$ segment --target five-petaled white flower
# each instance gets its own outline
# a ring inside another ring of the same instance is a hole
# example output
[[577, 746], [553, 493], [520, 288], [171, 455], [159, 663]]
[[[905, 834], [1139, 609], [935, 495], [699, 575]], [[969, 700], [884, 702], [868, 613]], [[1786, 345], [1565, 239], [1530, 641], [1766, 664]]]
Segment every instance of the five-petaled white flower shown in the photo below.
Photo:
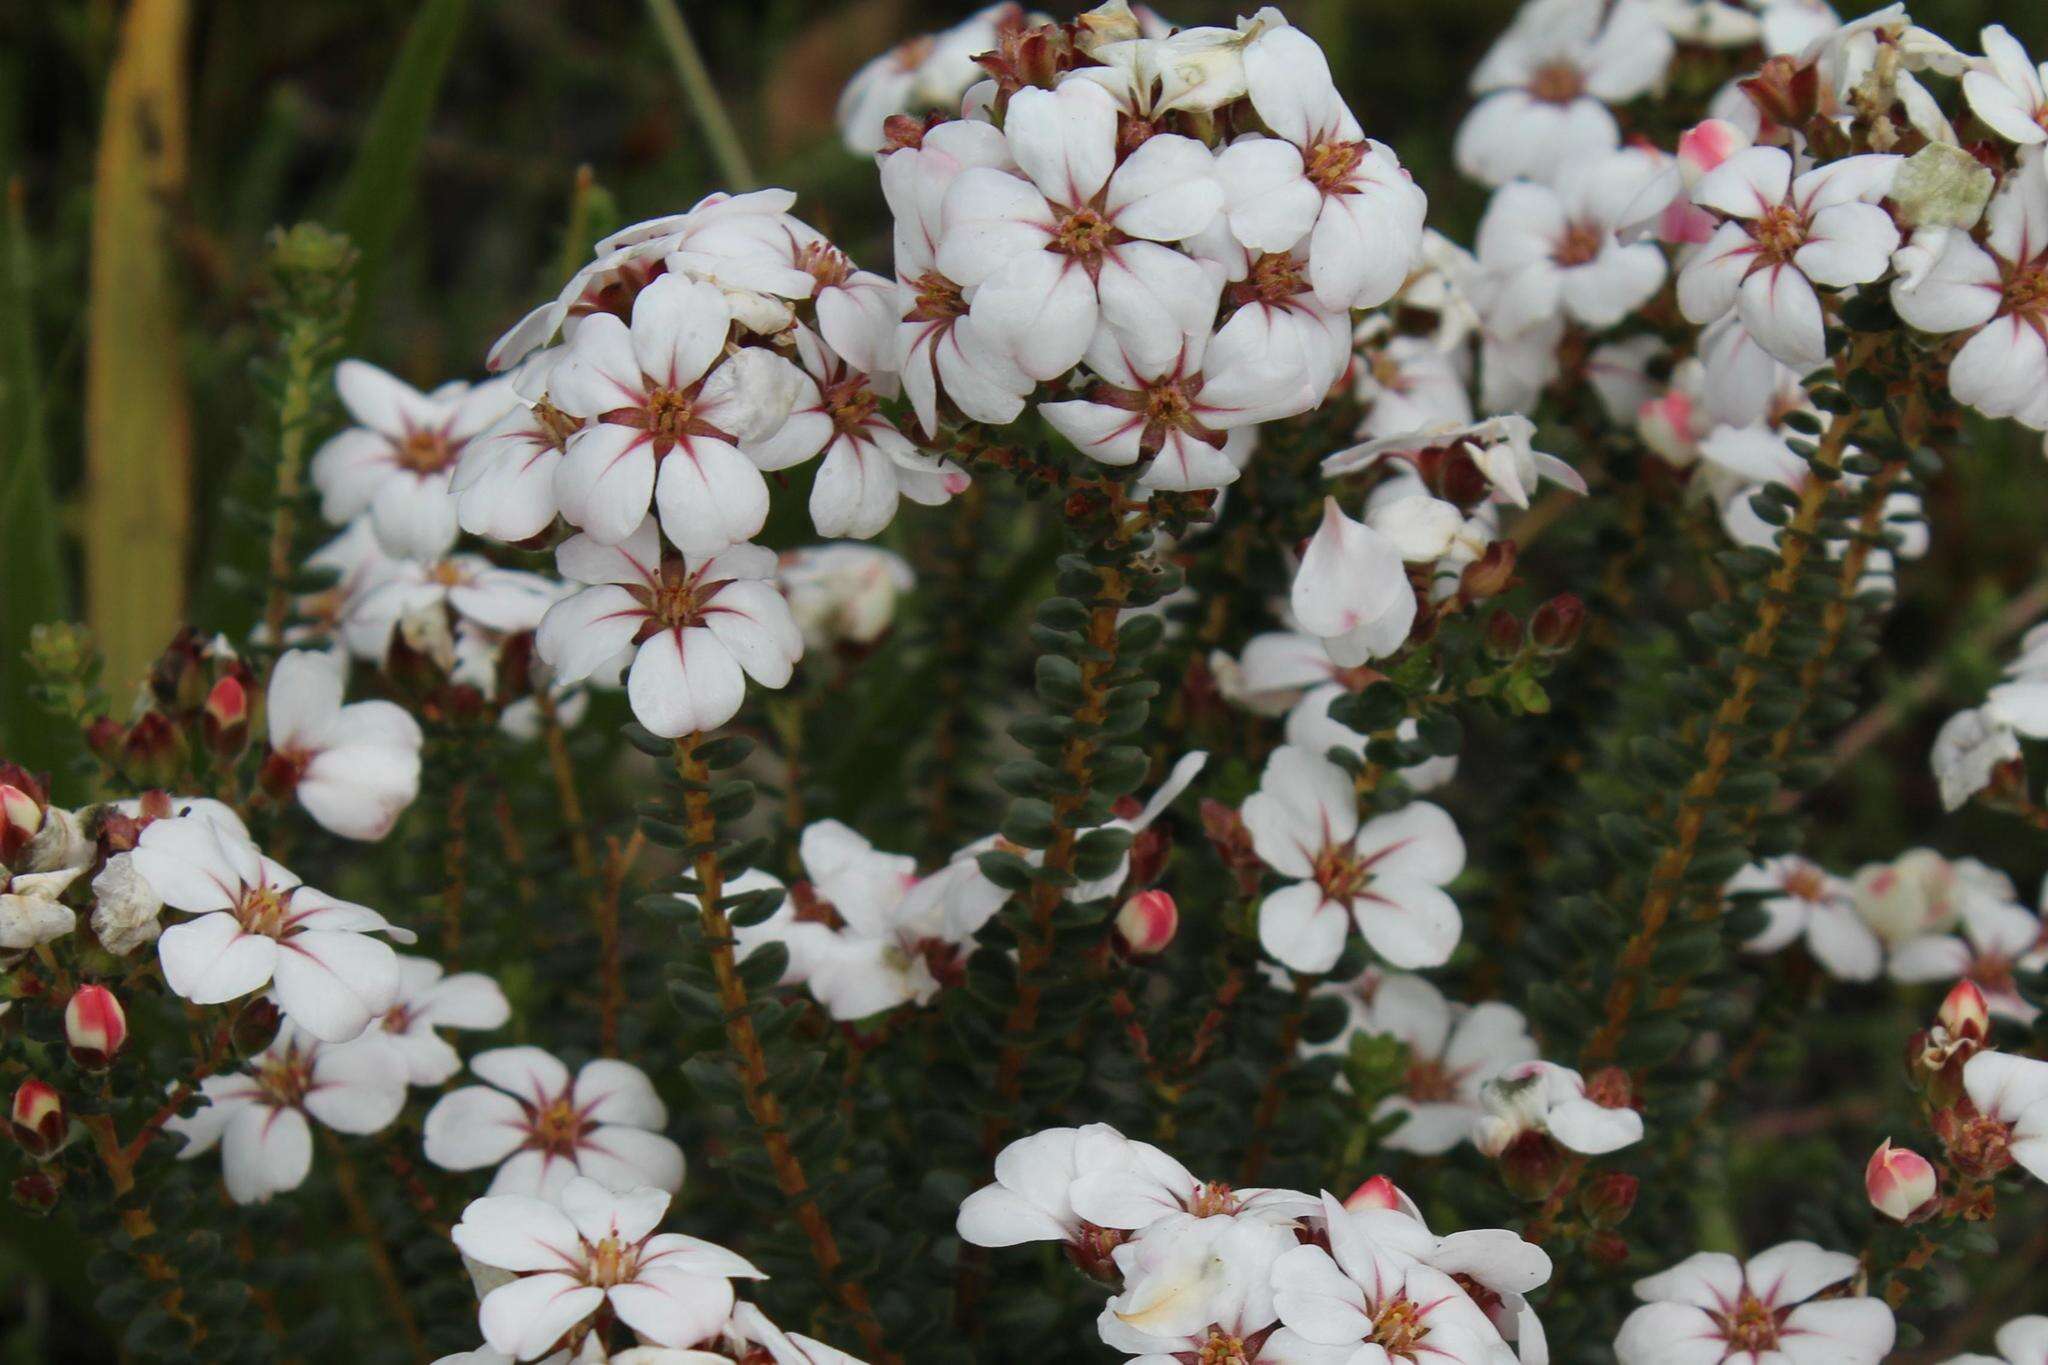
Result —
[[1791, 155], [1777, 147], [1751, 147], [1735, 153], [1701, 178], [1693, 193], [1694, 203], [1727, 218], [1679, 273], [1677, 301], [1692, 322], [1707, 325], [1734, 310], [1766, 351], [1787, 365], [1808, 370], [1826, 358], [1823, 310], [1815, 287], [1840, 288], [1871, 282], [1884, 274], [1899, 240], [1898, 228], [1878, 203], [1889, 191], [1901, 157], [1869, 153], [1827, 163], [1797, 176]]
[[385, 552], [400, 558], [434, 559], [447, 552], [457, 537], [457, 506], [449, 481], [467, 445], [500, 420], [518, 401], [510, 385], [502, 380], [476, 385], [451, 383], [424, 394], [379, 369], [358, 360], [344, 360], [335, 371], [335, 384], [343, 404], [359, 424], [329, 439], [314, 456], [310, 473], [321, 495], [323, 516], [339, 526], [366, 514]]
[[326, 655], [294, 650], [278, 658], [267, 688], [266, 720], [270, 750], [263, 773], [266, 785], [291, 791], [314, 820], [332, 832], [356, 840], [381, 840], [418, 794], [424, 736], [416, 720], [397, 704], [379, 699], [343, 705], [345, 664]]
[[541, 621], [535, 642], [559, 683], [572, 684], [592, 675], [629, 649], [634, 650], [626, 688], [636, 719], [652, 733], [668, 738], [717, 728], [739, 711], [747, 677], [770, 689], [786, 685], [802, 652], [802, 636], [775, 582], [775, 552], [756, 545], [735, 545], [707, 558], [665, 552], [653, 519], [646, 519], [623, 543], [607, 546], [584, 534], [569, 539], [557, 548], [557, 565], [565, 577], [590, 586], [553, 606]]
[[766, 520], [769, 491], [751, 448], [782, 428], [800, 394], [802, 375], [792, 363], [771, 350], [752, 345], [726, 352], [735, 317], [725, 292], [715, 285], [670, 273], [653, 280], [633, 301], [630, 325], [608, 312], [587, 316], [548, 378], [548, 402], [589, 424], [569, 436], [556, 479], [557, 500], [563, 516], [600, 544], [618, 544], [633, 534], [654, 506], [668, 539], [688, 553], [710, 554], [753, 537]]
[[656, 1233], [671, 1200], [667, 1191], [644, 1187], [616, 1193], [594, 1180], [578, 1177], [561, 1188], [558, 1204], [525, 1195], [493, 1195], [471, 1202], [451, 1236], [467, 1259], [514, 1275], [484, 1295], [478, 1321], [488, 1345], [521, 1361], [537, 1360], [602, 1308], [648, 1343], [680, 1352], [720, 1335], [735, 1306], [733, 1278], [763, 1278], [749, 1262], [720, 1246], [681, 1234]]
[[1863, 982], [1877, 977], [1884, 957], [1882, 943], [1855, 907], [1853, 886], [1805, 858], [1785, 856], [1753, 864], [1736, 873], [1723, 890], [1729, 896], [1750, 893], [1769, 916], [1765, 927], [1742, 945], [1746, 952], [1773, 953], [1802, 937], [1814, 958], [1833, 978]]
[[1456, 163], [1468, 176], [1494, 186], [1522, 176], [1539, 182], [1581, 157], [1615, 148], [1621, 136], [1608, 106], [1645, 94], [1662, 79], [1674, 53], [1674, 41], [1653, 13], [1635, 0], [1622, 0], [1610, 7], [1599, 0], [1538, 0], [1524, 6], [1475, 71], [1470, 85], [1481, 99], [1459, 128], [1455, 146]]
[[398, 960], [390, 945], [370, 936], [379, 932], [403, 944], [415, 938], [367, 907], [339, 900], [300, 883], [296, 875], [262, 854], [255, 844], [201, 814], [151, 821], [133, 853], [133, 866], [168, 906], [196, 917], [163, 930], [156, 944], [166, 983], [174, 993], [198, 1005], [226, 1003], [270, 986], [284, 1015], [324, 1042], [344, 1042], [358, 1036], [393, 1004], [398, 986]]
[[1743, 1262], [1725, 1253], [1701, 1252], [1665, 1271], [1635, 1282], [1634, 1291], [1646, 1303], [1627, 1317], [1613, 1346], [1620, 1365], [1709, 1365], [1746, 1360], [1781, 1360], [1793, 1365], [1876, 1365], [1891, 1349], [1896, 1331], [1892, 1311], [1882, 1299], [1860, 1296], [1816, 1298], [1819, 1293], [1848, 1279], [1858, 1268], [1856, 1257], [1800, 1241], [1783, 1243]]
[[663, 1134], [668, 1111], [642, 1070], [617, 1059], [595, 1059], [572, 1077], [563, 1062], [537, 1047], [517, 1046], [484, 1051], [471, 1058], [470, 1070], [488, 1084], [462, 1087], [439, 1098], [424, 1120], [425, 1154], [435, 1165], [455, 1171], [498, 1165], [488, 1193], [555, 1197], [576, 1176], [589, 1177], [617, 1190], [649, 1185], [672, 1193], [681, 1188], [685, 1166], [682, 1150]]
[[1603, 1103], [1612, 1096], [1592, 1093], [1585, 1077], [1576, 1070], [1538, 1059], [1510, 1067], [1482, 1087], [1482, 1102], [1487, 1112], [1473, 1126], [1473, 1143], [1487, 1156], [1499, 1156], [1527, 1135], [1546, 1135], [1565, 1149], [1585, 1155], [1603, 1155], [1638, 1142], [1644, 1133], [1642, 1115], [1630, 1106]]
[[179, 1159], [190, 1159], [220, 1146], [225, 1187], [236, 1203], [259, 1203], [302, 1184], [312, 1165], [311, 1119], [341, 1134], [365, 1135], [381, 1131], [397, 1118], [406, 1099], [405, 1068], [390, 1040], [374, 1032], [344, 1043], [325, 1043], [287, 1020], [272, 1043], [249, 1061], [247, 1071], [204, 1078], [199, 1087], [203, 1105], [190, 1116], [171, 1118], [163, 1127], [187, 1140]]
[[1931, 933], [1908, 939], [1894, 947], [1889, 964], [1890, 976], [1901, 982], [1950, 982], [1968, 978], [1983, 991], [1993, 1013], [2027, 1026], [2040, 1014], [2016, 989], [2015, 972], [2048, 966], [2048, 930], [2038, 916], [2017, 903], [1983, 895], [1968, 895], [1960, 910], [1961, 934]]
[[2044, 77], [2048, 77], [2048, 63], [2037, 67], [2027, 52], [2002, 24], [1985, 26], [1980, 36], [1985, 49], [1985, 61], [1962, 75], [1962, 89], [1971, 109], [1983, 123], [2006, 140], [2024, 147], [2048, 142], [2048, 93], [2044, 93]]
[[399, 956], [397, 993], [392, 1004], [371, 1030], [386, 1037], [402, 1060], [410, 1085], [436, 1087], [457, 1073], [463, 1066], [458, 1052], [436, 1031], [440, 1029], [489, 1030], [501, 1027], [510, 1017], [510, 1005], [497, 983], [483, 973], [467, 972], [448, 975], [440, 963], [423, 957]]
[[1091, 80], [1066, 80], [1056, 89], [1025, 88], [1011, 98], [1003, 124], [1007, 148], [1021, 175], [981, 164], [961, 170], [946, 192], [936, 264], [946, 278], [971, 293], [969, 315], [1033, 380], [1051, 380], [1075, 367], [1103, 324], [1117, 328], [1125, 345], [1150, 360], [1170, 357], [1185, 336], [1211, 326], [1222, 281], [1220, 272], [1167, 245], [1203, 231], [1219, 211], [1223, 197], [1208, 148], [1191, 138], [1157, 133], [1117, 161], [1118, 110], [1109, 93]]
[[1970, 1058], [1964, 1069], [1964, 1087], [1975, 1117], [1958, 1116], [1963, 1130], [1948, 1139], [1952, 1154], [1960, 1148], [1974, 1154], [1981, 1173], [1996, 1176], [2009, 1159], [2043, 1182], [2048, 1182], [2048, 1062], [1995, 1051], [1983, 1051]]
[[1645, 303], [1664, 281], [1666, 261], [1654, 242], [1623, 243], [1615, 234], [1625, 221], [1624, 210], [1661, 168], [1657, 155], [1641, 149], [1624, 149], [1573, 162], [1559, 171], [1554, 187], [1517, 180], [1496, 191], [1480, 224], [1477, 240], [1480, 280], [1490, 294], [1484, 310], [1491, 326], [1515, 334], [1562, 313], [1592, 328], [1609, 328]]
[[996, 47], [1001, 30], [1023, 22], [1023, 9], [1011, 0], [1005, 0], [972, 14], [951, 28], [911, 38], [862, 66], [843, 88], [836, 107], [836, 120], [845, 146], [859, 156], [874, 153], [885, 147], [885, 123], [891, 116], [934, 110], [953, 113], [966, 89], [984, 74], [975, 58]]
[[1283, 745], [1268, 758], [1258, 790], [1243, 803], [1242, 814], [1259, 858], [1292, 883], [1266, 896], [1259, 909], [1259, 934], [1266, 951], [1294, 972], [1321, 973], [1336, 965], [1353, 922], [1376, 954], [1394, 966], [1410, 969], [1441, 965], [1457, 945], [1462, 926], [1457, 906], [1442, 889], [1464, 869], [1465, 846], [1450, 815], [1433, 803], [1419, 802], [1360, 823], [1352, 777], [1324, 757]]
[[1402, 1123], [1382, 1143], [1389, 1148], [1434, 1155], [1446, 1153], [1470, 1136], [1475, 1122], [1483, 1114], [1482, 1087], [1511, 1065], [1536, 1059], [1538, 1052], [1521, 1012], [1496, 1000], [1468, 1006], [1449, 1002], [1433, 984], [1414, 974], [1388, 974], [1377, 985], [1365, 1010], [1365, 1031], [1397, 1038], [1408, 1047], [1406, 1070], [1398, 1088], [1375, 1107], [1375, 1119], [1401, 1115]]

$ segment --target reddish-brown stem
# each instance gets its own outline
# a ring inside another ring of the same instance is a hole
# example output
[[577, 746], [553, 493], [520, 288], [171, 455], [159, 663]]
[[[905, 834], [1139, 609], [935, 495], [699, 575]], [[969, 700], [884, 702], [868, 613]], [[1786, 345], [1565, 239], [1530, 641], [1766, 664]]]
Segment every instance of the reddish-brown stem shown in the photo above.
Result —
[[822, 1282], [852, 1315], [867, 1355], [878, 1363], [898, 1360], [887, 1348], [865, 1288], [857, 1280], [841, 1275], [843, 1256], [791, 1142], [781, 1102], [770, 1087], [766, 1057], [754, 1025], [746, 985], [737, 968], [731, 924], [719, 903], [724, 889], [717, 853], [718, 829], [710, 798], [710, 770], [696, 751], [701, 737], [692, 733], [676, 741], [673, 752], [676, 769], [683, 782], [686, 825], [691, 843], [700, 850], [694, 863], [701, 926], [712, 969], [727, 1038], [741, 1087], [744, 1106], [758, 1130], [778, 1187], [807, 1239]]

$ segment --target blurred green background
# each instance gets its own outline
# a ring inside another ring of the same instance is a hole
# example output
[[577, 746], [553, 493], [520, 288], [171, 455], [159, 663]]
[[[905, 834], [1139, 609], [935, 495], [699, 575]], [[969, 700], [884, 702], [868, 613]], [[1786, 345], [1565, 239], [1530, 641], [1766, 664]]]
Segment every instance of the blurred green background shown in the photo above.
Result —
[[[261, 428], [262, 397], [250, 375], [264, 234], [273, 225], [314, 217], [355, 231], [369, 258], [354, 351], [423, 386], [475, 375], [488, 342], [559, 282], [579, 171], [595, 175], [594, 228], [682, 208], [718, 185], [712, 157], [655, 18], [662, 7], [629, 0], [253, 0], [12, 1], [0, 15], [0, 585], [0, 753], [34, 762], [45, 745], [24, 693], [20, 649], [34, 621], [83, 614], [101, 628], [119, 679], [155, 651], [179, 619], [229, 625], [243, 609], [220, 585], [221, 494]], [[1985, 429], [1966, 468], [1935, 489], [1933, 557], [1909, 572], [1870, 699], [1915, 686], [1905, 719], [1819, 798], [1819, 854], [1843, 866], [1891, 853], [1928, 829], [1938, 813], [1920, 755], [1942, 717], [1979, 697], [2000, 656], [1984, 623], [2042, 574], [2038, 500], [2011, 495], [2038, 485], [2043, 455], [2035, 439]], [[683, 0], [679, 7], [761, 181], [798, 190], [801, 212], [872, 269], [888, 269], [888, 223], [871, 165], [841, 149], [831, 117], [839, 88], [858, 65], [904, 36], [946, 25], [975, 7], [918, 0]], [[1451, 173], [1448, 145], [1465, 107], [1464, 76], [1515, 8], [1511, 0], [1303, 0], [1285, 8], [1322, 43], [1366, 130], [1394, 146], [1431, 196], [1433, 224], [1468, 240], [1484, 196]], [[2001, 19], [2037, 52], [2048, 51], [2048, 7], [2031, 0], [1931, 0], [1914, 15], [1966, 48], [1982, 23]], [[7, 1215], [0, 1237], [0, 1323], [49, 1311], [34, 1274], [36, 1234]], [[1972, 816], [1945, 828], [1952, 851], [2010, 852], [2009, 828]], [[1241, 5], [1191, 0], [1164, 8], [1180, 24], [1228, 23]], [[77, 1359], [109, 1359], [83, 1334]], [[2024, 882], [2042, 869], [2001, 859]]]

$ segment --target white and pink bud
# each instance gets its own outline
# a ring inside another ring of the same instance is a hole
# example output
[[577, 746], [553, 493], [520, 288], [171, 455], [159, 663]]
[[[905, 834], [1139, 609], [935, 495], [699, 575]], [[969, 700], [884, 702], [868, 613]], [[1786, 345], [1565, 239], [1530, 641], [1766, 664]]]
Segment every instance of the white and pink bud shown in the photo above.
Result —
[[41, 1160], [51, 1155], [62, 1145], [68, 1126], [62, 1098], [54, 1088], [39, 1079], [29, 1078], [18, 1087], [13, 1098], [11, 1120], [16, 1140], [32, 1157]]
[[1413, 1213], [1416, 1205], [1385, 1175], [1375, 1175], [1360, 1184], [1343, 1202], [1343, 1206], [1348, 1212], [1391, 1211]]
[[87, 1070], [100, 1071], [109, 1068], [127, 1042], [128, 1030], [124, 1008], [113, 992], [101, 985], [93, 984], [79, 988], [66, 1005], [64, 1020], [68, 1048], [74, 1063]]
[[1174, 898], [1166, 891], [1154, 889], [1137, 893], [1125, 901], [1115, 920], [1114, 929], [1119, 947], [1132, 956], [1151, 956], [1163, 951], [1175, 937], [1178, 926], [1178, 910]]
[[1866, 1167], [1865, 1178], [1866, 1193], [1873, 1208], [1884, 1217], [1903, 1224], [1919, 1221], [1932, 1213], [1938, 1201], [1938, 1174], [1929, 1161], [1910, 1149], [1893, 1147], [1888, 1138], [1875, 1150]]
[[4, 823], [4, 828], [21, 843], [26, 844], [40, 830], [43, 820], [43, 806], [32, 794], [14, 785], [0, 783], [0, 823]]
[[1944, 999], [1937, 1013], [1937, 1021], [1951, 1040], [1968, 1040], [1980, 1042], [1989, 1036], [1990, 1022], [1988, 1003], [1980, 987], [1973, 980], [1963, 979], [1952, 988]]

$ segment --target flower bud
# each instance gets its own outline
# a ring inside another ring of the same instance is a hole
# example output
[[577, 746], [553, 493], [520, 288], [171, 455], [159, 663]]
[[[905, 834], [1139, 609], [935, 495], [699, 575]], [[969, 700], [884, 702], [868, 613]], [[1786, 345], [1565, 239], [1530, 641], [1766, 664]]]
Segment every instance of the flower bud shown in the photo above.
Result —
[[36, 835], [43, 824], [45, 805], [39, 794], [39, 786], [24, 772], [10, 764], [0, 767], [0, 864], [14, 865], [18, 855]]
[[1582, 632], [1586, 616], [1584, 602], [1575, 594], [1565, 593], [1548, 600], [1538, 608], [1531, 622], [1531, 637], [1539, 650], [1553, 654], [1566, 652], [1572, 648]]
[[64, 1017], [67, 1044], [73, 1061], [85, 1070], [100, 1071], [107, 1069], [125, 1045], [128, 1031], [124, 1010], [118, 998], [104, 986], [93, 984], [79, 988], [66, 1005]]
[[1343, 1202], [1343, 1208], [1352, 1212], [1382, 1210], [1405, 1211], [1411, 1205], [1406, 1195], [1385, 1175], [1376, 1175], [1361, 1183]]
[[1175, 936], [1178, 926], [1178, 911], [1174, 898], [1166, 891], [1154, 889], [1137, 893], [1125, 901], [1116, 918], [1114, 928], [1117, 941], [1123, 951], [1133, 956], [1151, 956], [1163, 951]]
[[1581, 1193], [1581, 1208], [1590, 1224], [1597, 1228], [1613, 1228], [1625, 1221], [1637, 1199], [1639, 1184], [1637, 1177], [1621, 1172], [1604, 1172], [1586, 1182]]
[[1523, 623], [1512, 613], [1502, 609], [1494, 612], [1487, 620], [1484, 637], [1484, 646], [1489, 657], [1501, 661], [1513, 660], [1520, 652], [1525, 639]]
[[121, 742], [118, 761], [124, 771], [149, 786], [173, 786], [181, 765], [183, 746], [179, 732], [162, 712], [152, 710], [142, 714], [129, 729]]
[[231, 756], [239, 753], [246, 744], [249, 731], [249, 711], [247, 690], [238, 678], [229, 674], [219, 679], [208, 693], [203, 710], [203, 733], [208, 748], [218, 755]]
[[1631, 1252], [1627, 1241], [1617, 1233], [1609, 1231], [1595, 1234], [1584, 1242], [1584, 1251], [1596, 1263], [1607, 1266], [1617, 1266], [1626, 1262]]
[[1990, 1020], [1987, 1001], [1980, 987], [1973, 981], [1966, 978], [1958, 982], [1945, 997], [1937, 1013], [1937, 1020], [1952, 1038], [1980, 1041], [1989, 1036]]
[[67, 1121], [61, 1096], [56, 1090], [41, 1080], [31, 1078], [20, 1085], [14, 1095], [11, 1119], [16, 1140], [34, 1159], [41, 1160], [53, 1154], [61, 1146], [67, 1131]]
[[282, 1023], [282, 1016], [276, 1004], [267, 996], [260, 996], [249, 1001], [236, 1015], [231, 1028], [231, 1039], [238, 1055], [246, 1059], [263, 1052], [275, 1039]]
[[1866, 1166], [1865, 1177], [1866, 1193], [1873, 1208], [1884, 1217], [1903, 1224], [1919, 1221], [1932, 1213], [1937, 1203], [1938, 1177], [1931, 1163], [1911, 1149], [1895, 1148], [1887, 1138], [1875, 1151]]
[[1513, 586], [1517, 552], [1515, 542], [1502, 540], [1490, 542], [1481, 556], [1464, 567], [1460, 579], [1459, 594], [1467, 600], [1484, 600], [1500, 595]]
[[1605, 1108], [1618, 1109], [1631, 1108], [1634, 1104], [1633, 1086], [1627, 1071], [1619, 1067], [1610, 1066], [1600, 1069], [1586, 1078], [1585, 1094], [1588, 1099]]
[[[1564, 1174], [1567, 1158], [1563, 1148], [1545, 1133], [1528, 1129], [1496, 1148], [1504, 1182], [1513, 1193], [1527, 1200], [1542, 1200], [1550, 1195]], [[1477, 1142], [1483, 1152], [1494, 1142]]]

